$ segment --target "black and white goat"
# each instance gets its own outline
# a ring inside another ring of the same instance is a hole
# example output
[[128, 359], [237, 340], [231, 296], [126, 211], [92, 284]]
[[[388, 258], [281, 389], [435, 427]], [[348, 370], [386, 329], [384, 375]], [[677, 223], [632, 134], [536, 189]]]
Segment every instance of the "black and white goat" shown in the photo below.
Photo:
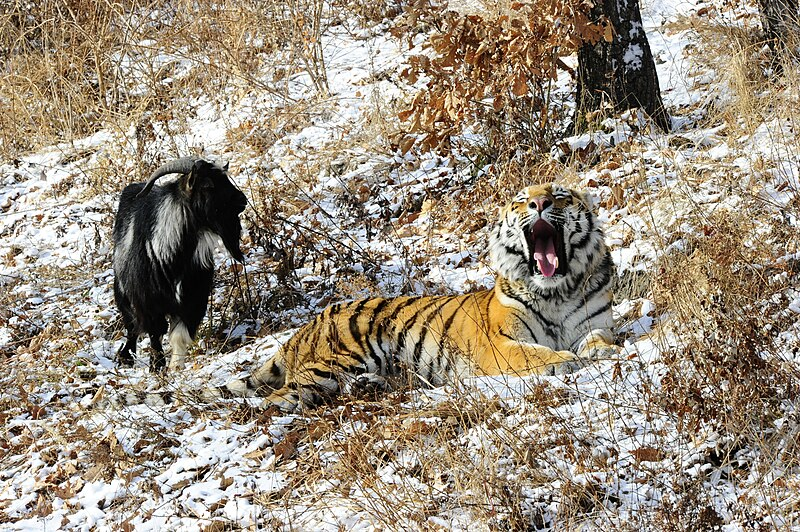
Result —
[[[244, 261], [239, 245], [241, 227], [239, 215], [246, 207], [246, 197], [229, 179], [226, 165], [222, 167], [202, 159], [182, 158], [164, 164], [153, 173], [147, 182], [128, 185], [121, 194], [113, 231], [114, 249], [113, 258], [115, 299], [128, 333], [127, 340], [119, 352], [118, 359], [122, 365], [133, 366], [138, 337], [144, 333], [149, 335], [154, 353], [150, 360], [150, 371], [164, 371], [165, 363], [161, 337], [169, 331], [169, 342], [172, 349], [169, 370], [182, 368], [198, 327], [205, 314], [214, 274], [214, 248], [219, 238], [235, 261]], [[173, 173], [181, 174], [179, 179], [161, 186], [153, 186], [160, 177]]]

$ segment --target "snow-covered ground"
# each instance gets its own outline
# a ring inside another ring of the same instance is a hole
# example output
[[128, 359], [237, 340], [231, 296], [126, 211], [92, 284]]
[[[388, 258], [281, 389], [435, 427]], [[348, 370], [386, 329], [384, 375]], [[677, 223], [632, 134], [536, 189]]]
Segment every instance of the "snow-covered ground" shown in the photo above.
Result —
[[[776, 113], [751, 130], [736, 130], [711, 114], [734, 98], [724, 76], [700, 59], [698, 26], [745, 24], [753, 9], [730, 10], [702, 2], [656, 0], [642, 6], [664, 98], [676, 129], [668, 134], [640, 131], [636, 114], [606, 120], [602, 132], [567, 138], [552, 154], [595, 146], [599, 163], [572, 169], [565, 179], [594, 193], [625, 292], [615, 304], [621, 358], [599, 361], [569, 376], [473, 378], [454, 386], [392, 394], [373, 401], [344, 399], [306, 416], [254, 411], [245, 399], [211, 405], [121, 406], [120, 397], [132, 391], [220, 384], [267, 360], [308, 316], [333, 300], [380, 294], [458, 292], [492, 284], [492, 275], [484, 249], [499, 197], [508, 198], [516, 191], [479, 192], [497, 186], [491, 168], [477, 168], [465, 159], [409, 152], [405, 156], [386, 147], [381, 120], [394, 121], [393, 109], [414, 91], [398, 78], [405, 59], [421, 50], [422, 34], [409, 41], [391, 36], [389, 20], [354, 32], [352, 23], [330, 24], [322, 39], [330, 95], [320, 98], [308, 73], [300, 69], [286, 80], [286, 94], [261, 91], [280, 64], [280, 54], [251, 88], [233, 87], [218, 102], [198, 97], [182, 128], [158, 131], [149, 156], [187, 155], [201, 145], [204, 156], [230, 161], [233, 177], [249, 197], [243, 273], [220, 251], [213, 309], [186, 370], [160, 380], [148, 374], [144, 340], [135, 369], [116, 368], [113, 358], [123, 339], [113, 301], [110, 233], [118, 191], [137, 174], [136, 149], [118, 150], [134, 132], [109, 130], [0, 163], [0, 351], [5, 369], [0, 376], [0, 527], [9, 530], [216, 530], [245, 528], [297, 530], [710, 529], [800, 528], [797, 406], [789, 393], [739, 433], [710, 419], [697, 420], [662, 398], [675, 389], [674, 357], [698, 346], [695, 323], [665, 312], [671, 296], [650, 289], [652, 277], [670, 274], [663, 261], [674, 253], [691, 258], [695, 232], [712, 234], [724, 213], [752, 209], [752, 248], [784, 249], [752, 267], [775, 292], [768, 301], [753, 301], [747, 312], [762, 312], [775, 341], [763, 354], [797, 376], [800, 341], [797, 227], [800, 158], [792, 121]], [[291, 102], [308, 102], [302, 119], [268, 122]], [[296, 251], [303, 266], [283, 277], [276, 266], [287, 251]], [[714, 279], [696, 289], [714, 300]], [[697, 393], [724, 395], [730, 382]], [[267, 132], [275, 138], [265, 149], [253, 148]]]

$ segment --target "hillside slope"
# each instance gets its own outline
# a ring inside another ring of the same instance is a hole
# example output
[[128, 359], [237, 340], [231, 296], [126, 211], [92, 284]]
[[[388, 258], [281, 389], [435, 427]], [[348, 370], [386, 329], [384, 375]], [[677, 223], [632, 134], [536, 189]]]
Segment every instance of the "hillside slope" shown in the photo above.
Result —
[[[470, 133], [447, 156], [398, 147], [403, 125], [396, 117], [420, 88], [399, 74], [434, 30], [391, 3], [369, 6], [366, 2], [198, 3], [197, 26], [188, 21], [181, 2], [156, 2], [112, 21], [126, 30], [126, 42], [109, 44], [113, 72], [74, 82], [100, 88], [113, 82], [119, 111], [96, 109], [73, 115], [73, 137], [64, 137], [61, 109], [44, 97], [27, 105], [30, 119], [38, 101], [62, 137], [71, 141], [47, 142], [45, 129], [5, 123], [0, 167], [0, 523], [5, 530], [703, 530], [800, 529], [798, 380], [800, 366], [798, 71], [771, 72], [763, 47], [753, 44], [758, 21], [750, 7], [731, 8], [722, 2], [645, 2], [644, 15], [666, 105], [673, 117], [673, 132], [662, 134], [637, 113], [607, 118], [590, 134], [561, 138], [535, 166], [490, 164]], [[296, 327], [333, 301], [373, 295], [459, 293], [492, 284], [492, 272], [485, 252], [488, 232], [500, 206], [526, 184], [551, 178], [590, 191], [596, 200], [618, 271], [615, 305], [620, 359], [602, 360], [567, 376], [475, 378], [443, 388], [408, 390], [370, 399], [344, 398], [303, 416], [251, 409], [258, 403], [232, 399], [214, 405], [124, 406], [124, 396], [143, 391], [221, 384], [265, 362]], [[193, 154], [231, 162], [231, 174], [248, 197], [243, 268], [219, 250], [212, 306], [186, 370], [160, 379], [147, 373], [147, 342], [141, 342], [136, 368], [118, 368], [113, 361], [123, 335], [112, 296], [111, 228], [119, 190], [143, 178], [160, 160]], [[553, 88], [569, 109], [573, 81], [566, 72]], [[80, 20], [83, 29], [100, 19]]]

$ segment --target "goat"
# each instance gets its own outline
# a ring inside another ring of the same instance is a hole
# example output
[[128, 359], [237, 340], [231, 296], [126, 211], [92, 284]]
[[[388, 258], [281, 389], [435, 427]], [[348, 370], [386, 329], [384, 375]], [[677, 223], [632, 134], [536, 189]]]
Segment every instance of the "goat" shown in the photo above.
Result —
[[[146, 183], [130, 184], [122, 191], [113, 230], [114, 294], [128, 337], [118, 354], [118, 363], [129, 367], [133, 365], [138, 337], [144, 333], [148, 334], [155, 354], [150, 358], [150, 372], [163, 372], [166, 366], [161, 337], [169, 331], [169, 342], [172, 350], [169, 370], [182, 369], [188, 349], [194, 341], [197, 328], [205, 315], [214, 274], [214, 248], [219, 238], [232, 257], [240, 263], [245, 259], [239, 246], [241, 231], [240, 216], [247, 204], [246, 196], [231, 182], [227, 173], [228, 164], [223, 167], [202, 159], [180, 158], [164, 164], [154, 172]], [[161, 177], [172, 173], [181, 174], [178, 180], [154, 187], [155, 182]]]

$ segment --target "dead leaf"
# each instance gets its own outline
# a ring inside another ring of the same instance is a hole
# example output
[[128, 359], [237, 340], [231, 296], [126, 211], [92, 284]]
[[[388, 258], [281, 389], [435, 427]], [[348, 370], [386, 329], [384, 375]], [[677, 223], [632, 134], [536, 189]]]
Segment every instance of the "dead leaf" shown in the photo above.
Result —
[[65, 483], [63, 486], [57, 486], [53, 488], [53, 494], [62, 499], [67, 500], [72, 498], [82, 488], [84, 484], [82, 480], [78, 479], [74, 484], [70, 482]]
[[256, 449], [256, 450], [245, 453], [243, 456], [248, 459], [258, 460], [264, 457], [267, 453], [267, 451], [263, 449]]
[[599, 171], [606, 170], [615, 170], [621, 167], [620, 163], [614, 160], [609, 160], [597, 166]]
[[634, 457], [638, 463], [643, 462], [657, 462], [663, 460], [665, 454], [660, 450], [653, 447], [645, 446], [631, 451], [631, 453]]
[[90, 405], [95, 405], [102, 400], [105, 394], [105, 386], [101, 385], [90, 401]]
[[41, 517], [47, 517], [52, 513], [53, 509], [51, 502], [41, 493], [39, 493], [38, 499], [35, 507], [33, 511], [34, 515]]
[[84, 477], [87, 481], [92, 482], [104, 476], [106, 469], [105, 465], [100, 464], [96, 464], [91, 467], [84, 473]]
[[412, 105], [412, 108], [404, 110], [399, 112], [397, 116], [402, 121], [407, 121], [410, 116], [414, 113], [414, 108]]
[[527, 81], [523, 74], [518, 74], [515, 77], [512, 90], [513, 94], [518, 97], [524, 96], [528, 92], [528, 88]]
[[46, 414], [46, 410], [42, 407], [34, 404], [28, 404], [27, 408], [28, 412], [33, 420], [38, 420], [42, 418]]
[[177, 493], [181, 490], [194, 482], [192, 479], [186, 479], [182, 480], [172, 485], [172, 490]]
[[603, 31], [603, 39], [607, 42], [609, 43], [613, 41], [613, 29], [611, 25], [612, 24], [606, 24]]
[[405, 155], [409, 151], [413, 145], [415, 141], [415, 137], [411, 136], [406, 136], [400, 143], [399, 147], [401, 154]]
[[231, 486], [234, 482], [233, 478], [228, 478], [223, 475], [220, 480], [220, 489], [224, 490]]
[[297, 445], [301, 438], [300, 434], [296, 431], [292, 431], [287, 433], [282, 441], [273, 446], [273, 451], [278, 459], [289, 459], [297, 452]]

